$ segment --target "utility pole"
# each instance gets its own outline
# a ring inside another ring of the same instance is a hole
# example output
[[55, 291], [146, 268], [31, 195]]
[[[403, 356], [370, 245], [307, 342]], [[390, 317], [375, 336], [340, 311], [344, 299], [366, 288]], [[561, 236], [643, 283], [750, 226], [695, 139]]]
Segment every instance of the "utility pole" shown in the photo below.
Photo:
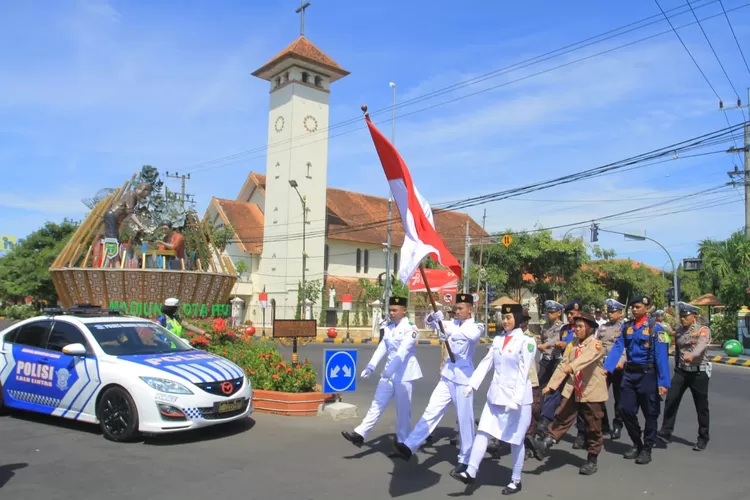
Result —
[[464, 258], [464, 270], [463, 289], [463, 293], [469, 293], [470, 267], [470, 246], [469, 227], [469, 223], [467, 219], [466, 226], [465, 253]]
[[185, 174], [181, 175], [177, 172], [171, 174], [167, 171], [165, 174], [167, 178], [177, 179], [181, 179], [181, 195], [180, 199], [182, 203], [183, 209], [185, 205], [186, 198], [195, 196], [192, 194], [186, 194], [186, 180], [190, 180], [190, 174], [185, 175]]
[[[480, 250], [479, 269], [482, 270], [483, 258], [483, 254], [484, 238], [483, 238], [480, 246]], [[485, 230], [486, 214], [486, 207], [484, 210], [482, 221], [482, 229]], [[480, 282], [482, 277], [480, 272], [479, 274], [478, 272], [477, 291], [481, 290], [481, 286]]]
[[[392, 203], [393, 205], [392, 193], [389, 192], [388, 207], [387, 241], [386, 244], [386, 264], [385, 262], [386, 275], [384, 295], [384, 302], [382, 310], [385, 318], [389, 303], [391, 292], [391, 246], [392, 224]], [[389, 82], [389, 86], [393, 89], [392, 96], [392, 136], [391, 143], [395, 146], [396, 90], [396, 84], [393, 82]]]
[[[742, 176], [744, 185], [745, 203], [745, 231], [746, 239], [750, 240], [750, 148], [750, 131], [747, 120], [744, 124], [744, 148], [731, 148], [726, 151], [730, 154], [744, 152], [744, 166], [743, 170], [739, 170], [736, 165], [734, 171], [727, 173], [732, 179], [736, 176]], [[748, 88], [748, 104], [743, 106], [739, 98], [736, 106], [729, 108], [724, 108], [720, 101], [720, 108], [722, 111], [730, 109], [738, 109], [747, 108], [750, 112], [750, 88]]]

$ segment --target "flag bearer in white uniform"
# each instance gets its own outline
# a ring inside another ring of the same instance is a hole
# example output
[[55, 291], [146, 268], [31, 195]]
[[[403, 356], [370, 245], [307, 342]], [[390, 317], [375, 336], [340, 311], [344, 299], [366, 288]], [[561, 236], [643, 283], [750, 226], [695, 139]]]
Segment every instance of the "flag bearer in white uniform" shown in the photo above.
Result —
[[446, 352], [440, 380], [433, 392], [423, 415], [405, 441], [396, 445], [397, 450], [404, 459], [408, 460], [435, 429], [452, 401], [456, 411], [459, 430], [459, 449], [458, 462], [454, 471], [459, 472], [466, 470], [474, 434], [473, 392], [466, 396], [460, 389], [467, 386], [474, 371], [473, 357], [476, 346], [482, 334], [482, 329], [471, 317], [473, 309], [473, 299], [471, 294], [457, 294], [453, 321], [444, 321], [444, 315], [440, 310], [427, 316], [425, 320], [430, 327], [439, 329], [438, 322], [442, 322], [444, 333], [440, 332], [440, 338], [448, 343], [454, 355], [455, 363], [451, 361]]
[[412, 382], [422, 377], [420, 366], [415, 356], [416, 346], [419, 335], [418, 328], [406, 318], [407, 298], [393, 296], [389, 302], [389, 313], [390, 321], [384, 325], [384, 335], [366, 368], [361, 373], [361, 378], [367, 378], [374, 372], [382, 359], [387, 355], [387, 360], [376, 389], [373, 401], [361, 424], [352, 432], [342, 431], [343, 436], [358, 447], [362, 445], [364, 439], [380, 418], [391, 399], [395, 396], [396, 402], [396, 443], [403, 442], [407, 437], [411, 428], [411, 408]]
[[474, 483], [478, 468], [486, 451], [491, 436], [510, 444], [513, 463], [511, 481], [502, 491], [505, 496], [521, 492], [521, 476], [525, 455], [524, 439], [531, 420], [533, 398], [532, 387], [529, 375], [530, 368], [535, 359], [536, 343], [533, 338], [524, 334], [520, 327], [524, 320], [521, 304], [504, 304], [502, 308], [502, 324], [504, 331], [495, 336], [491, 348], [486, 356], [477, 366], [467, 387], [462, 388], [467, 396], [473, 391], [478, 389], [487, 373], [494, 368], [494, 374], [487, 395], [487, 400], [479, 422], [477, 434], [473, 443], [467, 471], [459, 472], [452, 471], [449, 475], [466, 484]]

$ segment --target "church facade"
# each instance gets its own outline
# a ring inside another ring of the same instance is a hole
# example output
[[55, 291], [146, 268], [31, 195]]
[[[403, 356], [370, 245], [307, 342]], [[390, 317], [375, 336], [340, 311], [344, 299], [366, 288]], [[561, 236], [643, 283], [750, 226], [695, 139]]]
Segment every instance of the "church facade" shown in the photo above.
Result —
[[[328, 187], [327, 168], [330, 84], [350, 74], [304, 37], [300, 37], [252, 74], [269, 82], [270, 90], [266, 173], [250, 172], [235, 200], [213, 198], [206, 212], [208, 222], [232, 227], [235, 235], [224, 251], [243, 270], [231, 294], [245, 302], [245, 319], [261, 324], [261, 310], [258, 304], [258, 294], [264, 292], [276, 301], [277, 319], [293, 319], [298, 309], [299, 283], [319, 282], [327, 290], [333, 288], [338, 309], [342, 294], [351, 293], [356, 301], [362, 292], [359, 282], [361, 278], [372, 281], [382, 280], [386, 269], [386, 252], [388, 199]], [[451, 251], [460, 261], [463, 257], [467, 224], [471, 238], [486, 236], [485, 230], [466, 214], [433, 209], [436, 228]], [[404, 235], [397, 208], [393, 203], [391, 269], [394, 275], [399, 263], [399, 251]], [[321, 308], [328, 308], [328, 291], [324, 299], [318, 297], [314, 300], [312, 318], [318, 318]], [[270, 314], [266, 314], [266, 325], [270, 325]]]

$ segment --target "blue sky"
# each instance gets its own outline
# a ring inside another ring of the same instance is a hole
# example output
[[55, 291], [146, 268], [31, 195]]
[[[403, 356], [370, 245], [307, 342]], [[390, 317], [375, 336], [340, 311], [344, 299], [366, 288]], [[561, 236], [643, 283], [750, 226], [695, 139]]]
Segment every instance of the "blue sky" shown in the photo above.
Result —
[[[92, 0], [57, 2], [9, 0], [0, 5], [0, 113], [0, 233], [22, 237], [48, 220], [83, 217], [87, 210], [80, 200], [101, 188], [118, 186], [146, 163], [165, 171], [192, 172], [187, 191], [195, 194], [201, 214], [212, 196], [234, 198], [249, 171], [266, 171], [263, 150], [207, 165], [202, 163], [266, 146], [268, 86], [250, 74], [293, 40], [300, 32], [295, 0], [198, 2]], [[727, 126], [714, 95], [672, 32], [515, 83], [502, 84], [670, 28], [663, 20], [644, 29], [399, 110], [399, 115], [441, 104], [396, 120], [396, 143], [425, 197], [433, 204], [520, 186], [608, 163]], [[332, 85], [331, 124], [361, 116], [360, 105], [366, 102], [372, 111], [391, 105], [390, 81], [396, 82], [399, 103], [659, 13], [653, 0], [554, 2], [549, 1], [440, 3], [419, 0], [363, 2], [316, 0], [306, 12], [306, 36], [352, 74]], [[486, 207], [488, 231], [548, 227], [595, 218], [681, 196], [729, 181], [726, 173], [740, 160], [725, 153], [670, 162], [558, 187], [469, 210], [478, 220]], [[622, 231], [642, 231], [664, 243], [676, 259], [694, 255], [696, 242], [706, 237], [723, 238], [744, 224], [741, 187], [698, 197], [601, 223], [601, 227]], [[329, 143], [329, 185], [386, 196], [387, 184], [362, 121], [335, 131]], [[693, 2], [699, 18], [720, 14], [702, 24], [745, 104], [750, 79], [718, 2]], [[737, 99], [697, 25], [678, 30], [727, 107]], [[667, 256], [648, 242], [625, 242], [618, 236], [601, 234], [600, 245], [660, 268], [669, 269]], [[747, 0], [722, 0], [739, 40], [750, 57], [750, 7], [740, 8]], [[389, 112], [373, 117], [385, 134], [390, 135]], [[676, 26], [695, 21], [689, 11], [672, 19]], [[659, 0], [665, 11], [686, 4], [678, 0]], [[731, 123], [743, 121], [740, 111], [728, 111]], [[447, 104], [440, 103], [484, 89], [490, 90]], [[665, 215], [704, 203], [704, 209]]]

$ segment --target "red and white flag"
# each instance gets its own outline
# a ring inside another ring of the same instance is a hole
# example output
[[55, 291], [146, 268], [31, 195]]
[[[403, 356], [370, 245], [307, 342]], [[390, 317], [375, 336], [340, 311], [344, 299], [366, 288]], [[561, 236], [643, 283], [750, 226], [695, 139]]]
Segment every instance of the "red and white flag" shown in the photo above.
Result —
[[447, 248], [435, 228], [431, 207], [414, 186], [408, 168], [393, 145], [371, 122], [370, 117], [366, 113], [365, 118], [391, 190], [401, 215], [405, 236], [400, 256], [399, 279], [406, 284], [420, 264], [423, 258], [430, 254], [440, 265], [450, 268], [460, 279], [462, 270], [460, 264]]

